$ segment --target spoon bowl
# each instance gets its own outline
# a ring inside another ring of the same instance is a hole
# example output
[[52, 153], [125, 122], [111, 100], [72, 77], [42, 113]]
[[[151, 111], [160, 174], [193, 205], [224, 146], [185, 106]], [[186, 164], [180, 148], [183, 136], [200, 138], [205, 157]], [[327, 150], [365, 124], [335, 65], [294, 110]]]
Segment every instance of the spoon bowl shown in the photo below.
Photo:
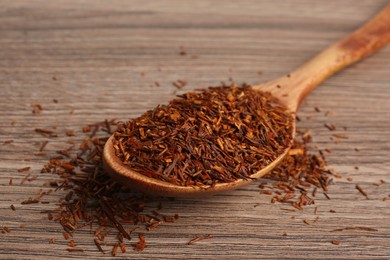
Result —
[[[384, 9], [366, 24], [351, 34], [332, 45], [307, 62], [290, 73], [277, 79], [259, 85], [253, 86], [254, 89], [269, 92], [283, 103], [291, 113], [295, 114], [303, 98], [322, 82], [329, 77], [345, 67], [354, 63], [373, 53], [390, 42], [390, 3]], [[293, 142], [292, 138], [290, 145], [275, 160], [259, 171], [253, 174], [250, 180], [240, 179], [227, 183], [218, 183], [213, 186], [206, 187], [190, 186], [181, 186], [149, 177], [134, 171], [122, 163], [122, 161], [116, 156], [113, 141], [113, 136], [107, 140], [104, 149], [103, 165], [108, 174], [122, 184], [142, 193], [159, 196], [178, 197], [191, 197], [214, 194], [229, 190], [235, 189], [263, 176], [268, 173], [281, 162], [288, 153]], [[295, 135], [296, 123], [294, 119], [293, 126], [293, 139]]]
[[[114, 147], [113, 146], [113, 136], [111, 136], [105, 144], [104, 151], [103, 165], [107, 173], [120, 183], [126, 184], [126, 186], [140, 192], [147, 194], [156, 196], [179, 197], [192, 197], [210, 195], [238, 188], [249, 183], [254, 179], [260, 178], [268, 173], [280, 163], [287, 154], [291, 146], [286, 147], [285, 151], [263, 169], [251, 175], [251, 179], [247, 180], [243, 179], [239, 179], [233, 182], [225, 183], [218, 183], [212, 187], [203, 188], [198, 186], [181, 186], [146, 176], [135, 171], [124, 165], [120, 159], [116, 156]], [[295, 132], [295, 122], [294, 124], [294, 134]]]

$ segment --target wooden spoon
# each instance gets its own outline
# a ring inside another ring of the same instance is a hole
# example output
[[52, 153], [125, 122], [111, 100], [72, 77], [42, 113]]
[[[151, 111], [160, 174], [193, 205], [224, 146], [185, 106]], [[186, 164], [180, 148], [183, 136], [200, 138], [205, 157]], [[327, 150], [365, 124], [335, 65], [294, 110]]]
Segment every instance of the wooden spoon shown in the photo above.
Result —
[[[305, 96], [309, 93], [323, 81], [338, 71], [351, 64], [352, 64], [373, 53], [385, 45], [390, 41], [390, 3], [382, 11], [366, 24], [345, 38], [332, 45], [304, 64], [285, 76], [253, 87], [257, 89], [270, 92], [284, 103], [292, 113], [296, 113], [299, 105]], [[121, 160], [115, 155], [113, 144], [113, 137], [110, 137], [104, 148], [104, 166], [107, 172], [114, 178], [121, 183], [133, 189], [147, 194], [176, 197], [189, 197], [212, 194], [236, 188], [251, 182], [250, 180], [246, 180], [240, 179], [230, 183], [220, 183], [211, 188], [204, 189], [199, 187], [187, 186], [180, 186], [145, 176], [132, 170], [126, 166], [122, 164]], [[271, 171], [287, 154], [290, 148], [289, 146], [278, 158], [266, 167], [251, 176], [256, 179], [261, 177]]]

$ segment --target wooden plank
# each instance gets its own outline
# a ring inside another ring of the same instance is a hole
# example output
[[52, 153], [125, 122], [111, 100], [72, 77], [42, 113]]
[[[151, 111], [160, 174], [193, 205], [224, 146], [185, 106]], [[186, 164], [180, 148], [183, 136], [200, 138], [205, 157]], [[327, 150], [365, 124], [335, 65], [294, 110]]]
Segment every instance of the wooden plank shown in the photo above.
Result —
[[[171, 0], [167, 1], [105, 1], [1, 1], [0, 7], [0, 227], [7, 226], [12, 230], [8, 235], [0, 234], [0, 258], [36, 259], [61, 257], [78, 258], [94, 258], [102, 256], [96, 249], [88, 231], [78, 233], [76, 242], [85, 249], [84, 253], [68, 253], [59, 225], [48, 221], [40, 211], [46, 209], [46, 205], [20, 205], [21, 201], [35, 193], [52, 176], [43, 173], [37, 181], [19, 184], [26, 174], [17, 172], [20, 167], [31, 166], [29, 173], [38, 174], [44, 161], [31, 155], [46, 140], [32, 130], [36, 128], [55, 129], [62, 135], [49, 141], [46, 150], [54, 151], [64, 146], [66, 129], [79, 132], [82, 126], [109, 118], [126, 120], [173, 98], [175, 94], [233, 79], [237, 82], [256, 83], [277, 77], [291, 70], [337, 39], [355, 29], [384, 6], [387, 2], [382, 0], [368, 1], [316, 1], [308, 0], [286, 1], [186, 1]], [[303, 219], [314, 219], [313, 206], [302, 212], [285, 212], [269, 202], [270, 198], [258, 193], [257, 182], [236, 191], [201, 199], [182, 199], [164, 202], [164, 212], [168, 214], [180, 213], [181, 217], [176, 223], [164, 225], [146, 234], [149, 247], [143, 252], [128, 252], [126, 256], [135, 259], [163, 258], [168, 259], [247, 259], [280, 258], [385, 259], [390, 256], [390, 200], [382, 201], [389, 196], [390, 146], [390, 87], [390, 48], [386, 47], [375, 55], [330, 79], [311, 94], [301, 106], [299, 116], [303, 119], [299, 126], [312, 129], [315, 146], [331, 148], [333, 152], [327, 156], [332, 168], [346, 177], [352, 177], [354, 182], [348, 182], [345, 178], [336, 180], [329, 193], [331, 200], [319, 196], [316, 202], [319, 207], [319, 219], [316, 225], [304, 225]], [[338, 144], [330, 140], [331, 132], [322, 125], [335, 122], [339, 132], [350, 137]], [[376, 228], [377, 232], [351, 231], [329, 232], [347, 226], [362, 226]], [[195, 236], [211, 233], [215, 237], [189, 246], [187, 242]], [[170, 83], [178, 79], [186, 79], [191, 85], [179, 91]], [[42, 114], [32, 115], [31, 103], [43, 104]], [[368, 192], [370, 200], [366, 200], [354, 187], [357, 182]], [[371, 184], [381, 179], [387, 182], [378, 187]], [[186, 56], [179, 55], [181, 45], [188, 52]], [[57, 236], [57, 243], [51, 246], [48, 240]], [[330, 243], [335, 239], [341, 240], [339, 247]], [[7, 185], [11, 176], [15, 185]], [[10, 204], [16, 205], [16, 211], [10, 210]], [[160, 88], [153, 85], [156, 80], [161, 84]], [[61, 194], [51, 197], [53, 203]], [[314, 111], [314, 107], [320, 107], [320, 113]], [[81, 140], [80, 134], [72, 140]], [[14, 143], [2, 144], [8, 139]]]

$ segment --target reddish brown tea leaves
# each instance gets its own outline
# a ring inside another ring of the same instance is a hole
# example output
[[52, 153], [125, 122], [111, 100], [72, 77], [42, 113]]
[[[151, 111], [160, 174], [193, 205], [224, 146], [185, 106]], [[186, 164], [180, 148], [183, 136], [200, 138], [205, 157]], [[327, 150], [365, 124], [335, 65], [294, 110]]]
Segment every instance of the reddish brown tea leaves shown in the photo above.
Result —
[[108, 218], [112, 223], [118, 230], [121, 234], [124, 237], [130, 240], [130, 236], [125, 230], [121, 224], [115, 219], [115, 216], [111, 208], [107, 203], [107, 202], [102, 200], [100, 201], [99, 201], [101, 208]]
[[368, 197], [368, 194], [359, 186], [361, 185], [356, 184], [355, 187], [365, 198], [366, 196], [366, 199], [370, 199]]
[[117, 251], [119, 247], [118, 243], [117, 245], [116, 243], [113, 247], [112, 252], [111, 251], [112, 256], [116, 256], [117, 255]]
[[[234, 85], [232, 89], [221, 87], [182, 95], [166, 106], [160, 106], [138, 118], [120, 126], [115, 133], [117, 154], [127, 165], [144, 169], [144, 174], [183, 185], [214, 185], [218, 182], [229, 182], [238, 179], [245, 179], [277, 157], [291, 141], [291, 130], [292, 116], [285, 112], [284, 108], [267, 93], [256, 93], [249, 87], [239, 88]], [[135, 193], [109, 178], [105, 173], [102, 164], [102, 153], [104, 145], [116, 125], [114, 120], [107, 120], [82, 128], [87, 138], [80, 144], [73, 144], [81, 149], [66, 149], [57, 152], [43, 168], [43, 172], [57, 174], [60, 178], [49, 183], [55, 190], [65, 190], [65, 195], [56, 203], [50, 204], [56, 209], [45, 211], [49, 219], [61, 225], [65, 239], [69, 241], [68, 251], [78, 251], [73, 236], [81, 229], [91, 229], [91, 238], [100, 252], [105, 253], [103, 247], [112, 246], [106, 250], [114, 255], [126, 251], [125, 243], [135, 229], [144, 228], [149, 231], [166, 222], [175, 222], [180, 215], [168, 216], [161, 213], [161, 202], [155, 209], [144, 213], [144, 205], [149, 202], [147, 198]], [[323, 153], [310, 153], [306, 144], [311, 141], [310, 131], [298, 132], [300, 139], [295, 141], [293, 147], [283, 162], [267, 178], [272, 180], [269, 185], [261, 185], [261, 193], [273, 195], [272, 201], [292, 205], [284, 210], [298, 211], [307, 205], [313, 205], [316, 192], [321, 189], [326, 192], [334, 174], [325, 168], [326, 164]], [[133, 245], [134, 250], [141, 251], [147, 246], [144, 234], [138, 234], [139, 241]], [[23, 204], [38, 203], [43, 195], [40, 191], [36, 196], [28, 199]], [[47, 137], [57, 134], [49, 130], [39, 129], [39, 133]], [[194, 237], [189, 244], [212, 237], [211, 235]], [[310, 222], [315, 225], [318, 218]]]
[[189, 241], [187, 244], [190, 245], [202, 240], [213, 238], [213, 235], [209, 234], [208, 235], [202, 236], [197, 236]]
[[139, 251], [143, 251], [147, 246], [145, 239], [145, 238], [144, 234], [140, 233], [139, 234], [139, 242], [137, 242], [137, 243], [133, 245], [134, 249], [134, 250]]
[[196, 186], [205, 187], [224, 182], [232, 182], [238, 179], [250, 179], [251, 175], [265, 167], [279, 156], [291, 144], [293, 118], [279, 102], [268, 93], [258, 92], [247, 86], [241, 87], [233, 86], [231, 87], [212, 87], [208, 89], [184, 94], [173, 100], [167, 105], [159, 106], [140, 117], [121, 124], [115, 133], [114, 147], [117, 155], [128, 167], [147, 176], [183, 186]]
[[1, 231], [2, 234], [6, 234], [11, 232], [10, 228], [6, 227], [3, 227]]
[[48, 141], [46, 140], [44, 141], [43, 141], [40, 147], [39, 152], [42, 152], [48, 143]]
[[70, 137], [71, 136], [75, 136], [75, 132], [73, 131], [68, 131], [67, 130], [66, 135]]
[[36, 132], [41, 134], [42, 136], [47, 137], [57, 137], [58, 135], [53, 131], [45, 129], [36, 128], [35, 131]]
[[323, 125], [331, 131], [335, 131], [336, 130], [336, 126], [333, 124], [328, 124], [326, 123]]
[[73, 239], [69, 241], [68, 246], [71, 247], [75, 247], [76, 245], [74, 240]]
[[172, 85], [179, 89], [180, 89], [184, 88], [187, 84], [187, 81], [183, 80], [178, 80], [174, 82], [172, 82]]
[[[62, 152], [60, 156], [51, 157], [48, 163], [43, 167], [42, 171], [58, 175], [58, 179], [46, 183], [57, 190], [63, 190], [67, 191], [56, 205], [54, 210], [47, 210], [42, 212], [48, 214], [48, 219], [60, 224], [64, 230], [63, 235], [65, 239], [70, 241], [68, 251], [75, 251], [82, 250], [77, 248], [73, 236], [80, 229], [90, 228], [92, 237], [99, 251], [105, 253], [103, 245], [113, 246], [112, 252], [116, 254], [120, 251], [124, 253], [126, 249], [123, 239], [130, 239], [131, 232], [138, 228], [143, 227], [149, 230], [157, 227], [165, 222], [174, 222], [179, 215], [171, 216], [160, 215], [161, 201], [155, 210], [143, 213], [145, 205], [149, 200], [116, 182], [106, 175], [102, 162], [102, 156], [104, 145], [111, 134], [111, 130], [116, 124], [115, 120], [106, 120], [89, 126], [86, 132], [87, 138], [80, 144], [76, 144], [80, 151], [75, 151], [70, 147]], [[41, 189], [36, 195], [21, 203], [24, 204], [38, 203], [43, 195], [49, 194], [51, 190], [43, 192]], [[141, 233], [139, 242], [134, 246], [135, 250], [143, 250], [146, 246], [145, 237]], [[117, 239], [116, 243], [110, 243], [104, 242], [109, 235], [111, 239]]]
[[380, 179], [378, 183], [373, 183], [374, 186], [379, 186], [385, 183], [385, 182], [382, 178], [381, 181]]
[[94, 242], [96, 246], [101, 253], [105, 254], [105, 252], [101, 246], [100, 243], [97, 239], [94, 239]]
[[38, 199], [34, 199], [30, 198], [21, 202], [22, 205], [30, 204], [34, 204], [39, 203], [39, 200]]
[[64, 163], [61, 163], [61, 167], [65, 169], [66, 170], [71, 171], [76, 168], [75, 167], [75, 166], [70, 163], [66, 162], [62, 162]]
[[34, 103], [32, 104], [31, 105], [32, 109], [33, 107], [32, 113], [35, 114], [40, 114], [43, 109], [42, 105]]
[[17, 172], [25, 172], [30, 170], [32, 168], [30, 167], [25, 167], [17, 170], [19, 171]]
[[332, 240], [331, 243], [335, 245], [339, 245], [340, 243], [340, 241], [338, 240]]
[[330, 199], [329, 195], [325, 192], [323, 194], [329, 201]]
[[84, 252], [84, 250], [80, 248], [77, 248], [72, 247], [65, 249], [69, 252]]
[[124, 244], [122, 243], [120, 243], [118, 244], [120, 248], [122, 253], [126, 253], [126, 248]]

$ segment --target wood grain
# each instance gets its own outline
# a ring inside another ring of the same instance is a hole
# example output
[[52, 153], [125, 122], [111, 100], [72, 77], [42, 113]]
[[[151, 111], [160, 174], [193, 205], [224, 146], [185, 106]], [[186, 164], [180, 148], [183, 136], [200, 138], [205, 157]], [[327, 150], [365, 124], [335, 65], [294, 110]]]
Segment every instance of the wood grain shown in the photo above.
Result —
[[[84, 253], [70, 253], [65, 250], [67, 243], [60, 235], [60, 226], [48, 220], [40, 211], [46, 209], [46, 205], [20, 205], [21, 201], [34, 194], [45, 181], [53, 178], [48, 174], [41, 174], [38, 180], [19, 185], [26, 173], [19, 173], [17, 169], [27, 166], [33, 167], [28, 173], [38, 174], [45, 160], [32, 155], [45, 139], [33, 131], [37, 127], [50, 129], [57, 126], [58, 138], [51, 138], [46, 150], [54, 151], [61, 148], [69, 138], [64, 135], [65, 130], [75, 130], [77, 135], [71, 139], [76, 141], [81, 139], [81, 126], [108, 118], [126, 120], [173, 98], [174, 94], [230, 80], [254, 84], [275, 78], [298, 66], [331, 43], [357, 28], [376, 13], [387, 3], [382, 0], [300, 1], [170, 1], [0, 1], [0, 227], [7, 226], [12, 230], [8, 235], [0, 234], [0, 259], [81, 258], [109, 257], [98, 252], [88, 231], [77, 233], [76, 242], [85, 249]], [[386, 47], [376, 54], [329, 79], [306, 98], [298, 112], [302, 120], [298, 127], [312, 129], [315, 146], [331, 148], [333, 152], [327, 156], [332, 167], [345, 177], [336, 181], [329, 193], [331, 200], [318, 195], [319, 219], [316, 225], [305, 225], [302, 220], [315, 218], [312, 207], [302, 212], [286, 212], [269, 202], [269, 197], [258, 193], [257, 182], [235, 191], [200, 199], [185, 199], [164, 202], [164, 213], [178, 213], [182, 216], [177, 223], [164, 225], [146, 235], [149, 246], [144, 252], [129, 252], [123, 256], [134, 259], [255, 259], [287, 258], [300, 259], [387, 259], [390, 255], [390, 199], [383, 201], [390, 193], [390, 86], [390, 48]], [[337, 145], [330, 138], [332, 133], [324, 127], [324, 123], [335, 123], [338, 133], [350, 136]], [[330, 232], [348, 226], [361, 226], [375, 228], [377, 232], [353, 231]], [[187, 242], [195, 235], [212, 234], [214, 238], [188, 246]], [[189, 82], [189, 86], [179, 91], [170, 82], [183, 78]], [[42, 114], [32, 115], [31, 103], [43, 104]], [[365, 199], [355, 188], [356, 182], [368, 192], [369, 200]], [[381, 179], [387, 182], [377, 187], [371, 184]], [[50, 199], [53, 204], [62, 194], [54, 194]], [[48, 244], [51, 237], [58, 237], [55, 245]], [[341, 240], [339, 246], [331, 244], [333, 239]], [[188, 55], [179, 55], [181, 45]], [[346, 177], [353, 177], [353, 182], [347, 182]], [[15, 204], [16, 212], [10, 209], [11, 204]], [[7, 185], [12, 176], [14, 185]], [[161, 84], [160, 88], [154, 85], [155, 80]], [[8, 139], [14, 143], [2, 144]], [[314, 107], [320, 108], [321, 112], [315, 112]], [[58, 99], [58, 104], [53, 103], [53, 98]]]

